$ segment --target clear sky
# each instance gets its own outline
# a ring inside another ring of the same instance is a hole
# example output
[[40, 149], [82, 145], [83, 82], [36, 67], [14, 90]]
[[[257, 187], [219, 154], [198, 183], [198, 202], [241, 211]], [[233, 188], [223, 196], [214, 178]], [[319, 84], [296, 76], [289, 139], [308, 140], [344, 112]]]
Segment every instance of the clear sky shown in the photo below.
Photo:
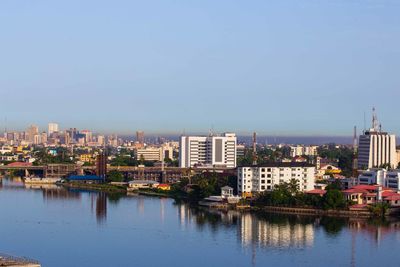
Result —
[[216, 131], [256, 132], [268, 134], [303, 135], [351, 135], [353, 125], [363, 126], [363, 118], [366, 111], [369, 126], [371, 106], [376, 107], [385, 130], [400, 134], [399, 108], [400, 84], [400, 1], [395, 0], [158, 0], [0, 0], [0, 127], [4, 127], [4, 118], [7, 117], [8, 128], [23, 129], [33, 122], [43, 127], [50, 121], [58, 122], [62, 128], [72, 127], [85, 128], [103, 132], [131, 133], [138, 129], [156, 133], [207, 132], [211, 127]]

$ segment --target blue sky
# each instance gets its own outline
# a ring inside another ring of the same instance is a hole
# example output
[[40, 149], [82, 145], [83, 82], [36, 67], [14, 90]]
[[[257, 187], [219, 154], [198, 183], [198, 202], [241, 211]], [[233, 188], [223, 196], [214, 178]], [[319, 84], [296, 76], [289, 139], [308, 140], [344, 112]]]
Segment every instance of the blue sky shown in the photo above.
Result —
[[[153, 0], [144, 1], [126, 0], [56, 0], [1, 0], [0, 7], [0, 117], [7, 118], [8, 128], [22, 129], [32, 123], [44, 126], [51, 121], [59, 122], [61, 127], [89, 128], [101, 132], [116, 132], [128, 134], [140, 129], [154, 133], [207, 132], [211, 127], [216, 131], [256, 132], [268, 134], [299, 135], [351, 135], [353, 125], [363, 126], [363, 115], [366, 111], [369, 126], [371, 106], [376, 106], [384, 129], [400, 134], [398, 107], [400, 92], [400, 2], [396, 0], [254, 0], [250, 1], [214, 0], [191, 1]], [[0, 127], [4, 127], [4, 119], [0, 119]]]

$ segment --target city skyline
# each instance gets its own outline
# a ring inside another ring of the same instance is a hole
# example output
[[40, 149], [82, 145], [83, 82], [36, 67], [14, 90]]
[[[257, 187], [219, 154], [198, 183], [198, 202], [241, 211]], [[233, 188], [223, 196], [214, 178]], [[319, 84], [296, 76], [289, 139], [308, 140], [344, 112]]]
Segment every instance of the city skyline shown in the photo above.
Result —
[[[183, 129], [180, 131], [157, 131], [140, 128], [134, 129], [132, 128], [126, 131], [117, 131], [112, 129], [108, 129], [104, 131], [99, 131], [89, 125], [85, 125], [81, 128], [73, 126], [65, 127], [61, 126], [57, 121], [48, 122], [47, 125], [39, 125], [32, 122], [24, 127], [14, 128], [9, 129], [7, 118], [4, 118], [3, 126], [0, 122], [0, 131], [9, 132], [17, 131], [18, 132], [29, 131], [29, 127], [37, 127], [39, 132], [45, 132], [49, 133], [50, 128], [56, 127], [57, 131], [63, 132], [69, 129], [88, 130], [96, 134], [104, 134], [109, 135], [116, 134], [124, 136], [134, 136], [138, 137], [138, 133], [146, 134], [148, 136], [158, 136], [162, 135], [179, 136], [187, 134], [196, 134], [200, 135], [219, 134], [234, 132], [241, 136], [252, 136], [255, 131], [250, 130], [244, 131], [238, 131], [234, 129], [224, 130], [217, 130], [213, 127], [206, 129], [202, 129], [197, 131], [188, 129]], [[348, 132], [344, 134], [337, 134], [331, 133], [327, 134], [305, 133], [300, 133], [294, 134], [276, 131], [256, 131], [260, 136], [273, 138], [282, 137], [351, 137], [352, 135]], [[396, 134], [396, 132], [391, 131], [384, 127], [378, 118], [379, 117], [375, 117], [375, 121], [373, 116], [378, 116], [374, 107], [371, 114], [372, 119], [372, 123], [368, 120], [366, 113], [364, 113], [364, 120], [362, 128], [356, 125], [357, 134], [359, 135], [368, 130], [377, 126], [373, 124], [378, 123], [383, 132], [388, 131]]]
[[157, 133], [204, 132], [213, 127], [216, 132], [233, 131], [251, 133], [286, 135], [350, 135], [354, 124], [363, 129], [363, 114], [375, 106], [386, 130], [399, 134], [400, 126], [393, 110], [400, 95], [400, 79], [395, 70], [400, 68], [399, 3], [391, 1], [348, 1], [338, 0], [326, 2], [308, 1], [255, 1], [249, 6], [247, 2], [205, 1], [189, 5], [156, 0], [149, 2], [119, 0], [114, 2], [72, 0], [68, 1], [47, 2], [1, 1], [0, 6], [0, 23], [7, 26], [0, 38], [2, 57], [0, 84], [0, 98], [4, 100], [0, 106], [0, 127], [4, 129], [3, 120], [7, 117], [9, 129], [21, 129], [34, 122], [43, 128], [49, 121], [57, 121], [63, 127], [89, 128], [98, 132], [114, 131], [123, 134], [139, 129]]

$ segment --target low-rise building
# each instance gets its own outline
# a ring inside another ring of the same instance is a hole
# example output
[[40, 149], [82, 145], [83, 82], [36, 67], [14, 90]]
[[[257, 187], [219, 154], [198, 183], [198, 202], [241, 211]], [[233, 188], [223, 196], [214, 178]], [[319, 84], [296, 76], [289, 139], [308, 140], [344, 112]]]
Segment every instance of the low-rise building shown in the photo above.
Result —
[[136, 150], [135, 153], [137, 159], [140, 160], [142, 159], [146, 161], [162, 161], [163, 157], [162, 148], [160, 147], [148, 147], [144, 148], [141, 148]]
[[397, 170], [388, 170], [380, 168], [372, 168], [374, 169], [369, 169], [361, 173], [358, 178], [358, 184], [361, 185], [380, 185], [400, 192], [400, 170], [396, 169]]
[[239, 167], [237, 172], [238, 180], [238, 194], [244, 197], [252, 196], [255, 193], [273, 190], [275, 186], [285, 182], [289, 182], [293, 179], [298, 181], [300, 191], [308, 191], [314, 189], [315, 179], [315, 166], [307, 163], [291, 162], [279, 162], [275, 163], [270, 163], [253, 166], [245, 166]]

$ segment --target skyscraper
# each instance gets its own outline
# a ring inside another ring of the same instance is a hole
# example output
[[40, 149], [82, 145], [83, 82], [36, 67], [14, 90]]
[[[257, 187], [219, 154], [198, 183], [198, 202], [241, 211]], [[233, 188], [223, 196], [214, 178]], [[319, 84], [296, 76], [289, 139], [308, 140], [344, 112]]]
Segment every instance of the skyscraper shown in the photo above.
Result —
[[391, 135], [381, 130], [381, 126], [378, 121], [377, 116], [374, 108], [373, 110], [372, 127], [364, 132], [359, 138], [358, 161], [358, 168], [363, 169], [368, 168], [379, 167], [383, 165], [389, 164], [390, 168], [395, 168], [397, 163], [396, 150], [396, 139], [395, 135]]
[[58, 126], [58, 124], [56, 123], [49, 123], [48, 126], [48, 135], [50, 136], [52, 133], [57, 132], [59, 131]]
[[144, 132], [142, 131], [137, 131], [136, 134], [136, 141], [141, 144], [144, 144], [145, 143], [144, 136]]
[[35, 141], [35, 136], [39, 134], [39, 128], [35, 125], [31, 125], [27, 130], [27, 135], [25, 137], [28, 142], [34, 143]]

